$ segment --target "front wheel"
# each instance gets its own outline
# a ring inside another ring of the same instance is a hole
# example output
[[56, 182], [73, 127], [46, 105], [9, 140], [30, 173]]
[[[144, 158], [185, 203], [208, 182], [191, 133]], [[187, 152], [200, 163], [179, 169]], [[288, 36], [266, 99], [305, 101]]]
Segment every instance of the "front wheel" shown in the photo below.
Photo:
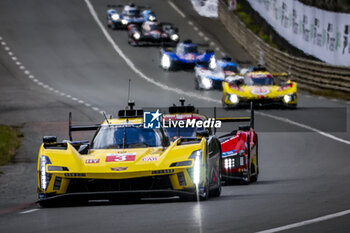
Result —
[[134, 47], [137, 47], [138, 45], [138, 43], [133, 39], [129, 36], [128, 39], [128, 44]]
[[222, 182], [221, 167], [222, 163], [220, 159], [219, 172], [219, 173], [217, 177], [218, 181], [218, 185], [220, 185], [215, 189], [211, 191], [210, 192], [210, 197], [219, 197], [221, 195], [222, 187], [221, 180]]
[[205, 186], [206, 187], [202, 187], [205, 189], [201, 192], [199, 192], [199, 199], [200, 201], [204, 201], [208, 200], [209, 196], [209, 183], [208, 178]]
[[230, 109], [229, 108], [229, 105], [226, 104], [223, 96], [222, 101], [222, 108], [226, 110]]
[[201, 89], [199, 85], [199, 82], [197, 77], [195, 77], [195, 88], [196, 90], [200, 90]]

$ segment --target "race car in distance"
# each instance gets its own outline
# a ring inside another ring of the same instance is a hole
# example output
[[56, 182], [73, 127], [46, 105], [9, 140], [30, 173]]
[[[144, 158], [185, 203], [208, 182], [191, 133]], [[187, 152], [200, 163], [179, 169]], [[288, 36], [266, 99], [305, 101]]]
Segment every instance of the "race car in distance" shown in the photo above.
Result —
[[[238, 127], [238, 129], [219, 137], [220, 145], [213, 144], [214, 148], [219, 146], [221, 150], [221, 161], [220, 172], [217, 173], [223, 175], [214, 179], [219, 179], [228, 184], [235, 180], [248, 183], [257, 181], [259, 172], [258, 155], [258, 136], [254, 129], [254, 113], [253, 104], [251, 104], [251, 117], [230, 117], [214, 118], [223, 122], [245, 122], [249, 121], [250, 125], [242, 125]], [[169, 114], [163, 115], [164, 122], [201, 120], [204, 121], [208, 119], [207, 117], [198, 113], [193, 105], [184, 106], [184, 100], [180, 100], [182, 105], [178, 106], [174, 105], [169, 108]], [[189, 127], [185, 128], [175, 127], [166, 128], [166, 132], [172, 141], [178, 138], [196, 137], [200, 138], [215, 134], [215, 129], [200, 127]], [[216, 170], [211, 170], [211, 173], [216, 173]], [[209, 152], [209, 159], [211, 157], [210, 150]]]
[[199, 63], [195, 66], [195, 87], [197, 90], [222, 89], [222, 83], [226, 76], [232, 76], [239, 72], [239, 69], [237, 63], [231, 61], [231, 58], [227, 57], [223, 57], [222, 59], [216, 61], [209, 64], [205, 64]]
[[[138, 24], [140, 25], [149, 19], [155, 19], [156, 17], [155, 13], [153, 12], [149, 9], [145, 9], [141, 10], [142, 7], [136, 6], [136, 5], [132, 3], [128, 5], [108, 5], [107, 16], [107, 26], [113, 29], [127, 29], [127, 26], [132, 23], [133, 24]], [[122, 8], [121, 12], [118, 12], [117, 8]]]
[[[134, 108], [134, 103], [129, 102], [129, 110], [120, 110], [117, 118], [106, 119], [102, 124], [86, 126], [72, 126], [70, 113], [69, 126], [70, 141], [57, 142], [56, 136], [47, 136], [43, 138], [43, 142], [40, 147], [37, 166], [39, 204], [45, 207], [62, 203], [68, 203], [81, 202], [89, 200], [108, 199], [112, 201], [125, 198], [158, 197], [179, 196], [186, 199], [197, 200], [197, 196], [202, 200], [207, 200], [210, 189], [214, 187], [213, 182], [222, 187], [210, 176], [208, 168], [217, 168], [217, 159], [221, 157], [219, 148], [213, 151], [215, 156], [208, 154], [210, 141], [205, 138], [179, 138], [170, 144], [168, 136], [164, 132], [163, 128], [148, 128], [143, 126], [143, 110]], [[72, 141], [72, 131], [82, 131], [85, 130], [97, 130], [90, 144], [86, 141]], [[156, 117], [160, 113], [156, 111], [151, 117]]]
[[244, 74], [238, 74], [234, 76], [230, 76], [226, 77], [222, 84], [223, 88], [223, 95], [222, 99], [223, 107], [230, 107], [232, 108], [247, 105], [251, 102], [260, 106], [266, 106], [277, 105], [296, 109], [298, 100], [297, 95], [297, 84], [290, 80], [287, 81], [281, 85], [277, 85], [275, 82], [274, 77], [288, 76], [288, 73], [270, 73], [263, 66], [258, 66], [248, 71]]
[[160, 66], [165, 70], [169, 70], [186, 69], [193, 69], [197, 63], [202, 63], [202, 64], [206, 63], [210, 64], [211, 63], [215, 63], [215, 55], [212, 50], [208, 50], [201, 54], [198, 50], [198, 46], [190, 40], [185, 40], [185, 41], [178, 43], [175, 51], [171, 48], [167, 48], [161, 49], [160, 54], [161, 52]]
[[128, 27], [128, 43], [133, 46], [146, 45], [160, 45], [175, 46], [179, 41], [179, 37], [178, 30], [173, 24], [169, 23], [160, 23], [155, 19], [150, 19], [141, 25], [135, 24], [130, 24]]

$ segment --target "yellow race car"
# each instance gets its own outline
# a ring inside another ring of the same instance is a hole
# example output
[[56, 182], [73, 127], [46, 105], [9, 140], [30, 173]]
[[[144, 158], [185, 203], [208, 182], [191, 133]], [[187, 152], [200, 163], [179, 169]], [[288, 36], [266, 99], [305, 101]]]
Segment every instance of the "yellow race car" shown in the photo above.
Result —
[[[214, 167], [219, 171], [221, 155], [220, 147], [215, 149], [218, 151], [211, 151], [210, 143], [218, 139], [196, 138], [180, 138], [171, 142], [162, 127], [158, 128], [149, 128], [144, 125], [144, 110], [134, 108], [131, 102], [128, 110], [120, 110], [116, 119], [106, 119], [101, 125], [79, 126], [71, 126], [71, 114], [70, 116], [69, 131], [70, 141], [57, 142], [56, 136], [45, 136], [39, 151], [37, 166], [39, 203], [43, 206], [47, 206], [65, 203], [85, 202], [90, 200], [105, 199], [112, 201], [124, 200], [124, 198], [161, 197], [178, 196], [185, 199], [206, 200], [210, 194], [220, 196], [221, 186], [220, 180], [210, 176], [222, 174], [211, 174], [208, 170]], [[72, 141], [71, 131], [96, 130], [95, 135], [90, 143], [81, 141]], [[159, 117], [158, 111], [152, 114], [155, 118]]]
[[223, 90], [223, 94], [222, 101], [223, 107], [229, 107], [233, 108], [248, 105], [252, 102], [257, 105], [262, 106], [277, 105], [296, 109], [298, 100], [297, 89], [297, 84], [290, 80], [287, 81], [281, 85], [277, 85], [275, 82], [274, 77], [279, 76], [288, 76], [288, 73], [276, 73], [274, 74], [267, 71], [264, 67], [259, 66], [243, 74], [226, 77], [222, 84]]

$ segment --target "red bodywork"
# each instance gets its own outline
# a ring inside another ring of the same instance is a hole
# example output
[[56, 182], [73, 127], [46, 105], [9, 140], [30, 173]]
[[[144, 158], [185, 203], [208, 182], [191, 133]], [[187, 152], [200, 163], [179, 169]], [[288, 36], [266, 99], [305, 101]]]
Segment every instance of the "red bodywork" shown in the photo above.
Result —
[[[257, 177], [258, 172], [257, 157], [257, 149], [258, 137], [254, 129], [248, 126], [245, 126], [240, 129], [234, 133], [226, 136], [218, 137], [221, 143], [222, 159], [222, 175], [224, 179], [235, 179], [247, 181], [250, 181], [250, 177], [253, 176]], [[166, 121], [173, 120], [171, 121], [192, 119], [203, 120], [207, 119], [203, 115], [191, 113], [185, 113], [183, 114], [173, 114], [163, 115], [163, 119]], [[233, 161], [234, 166], [228, 166], [226, 160], [227, 159], [235, 160]], [[251, 171], [252, 166], [256, 168]]]
[[[247, 180], [248, 172], [253, 161], [254, 157], [257, 153], [257, 135], [253, 128], [248, 129], [250, 130], [238, 130], [236, 134], [231, 136], [226, 137], [221, 140], [222, 158], [222, 174], [224, 178]], [[254, 175], [253, 173], [248, 175]], [[257, 166], [256, 164], [252, 166]], [[231, 159], [227, 161], [227, 159]], [[257, 171], [254, 172], [257, 173]]]

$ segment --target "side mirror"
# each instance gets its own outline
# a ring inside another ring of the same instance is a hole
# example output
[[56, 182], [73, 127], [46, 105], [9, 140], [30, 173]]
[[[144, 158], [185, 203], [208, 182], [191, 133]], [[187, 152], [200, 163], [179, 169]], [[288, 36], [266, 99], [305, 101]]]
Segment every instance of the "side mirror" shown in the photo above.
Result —
[[57, 137], [55, 136], [44, 136], [43, 139], [43, 143], [57, 143]]
[[196, 133], [197, 137], [209, 137], [209, 130], [205, 129], [201, 130], [198, 130]]
[[82, 146], [81, 144], [78, 150], [79, 153], [82, 154], [88, 154], [88, 152], [90, 148], [90, 144], [83, 144]]

